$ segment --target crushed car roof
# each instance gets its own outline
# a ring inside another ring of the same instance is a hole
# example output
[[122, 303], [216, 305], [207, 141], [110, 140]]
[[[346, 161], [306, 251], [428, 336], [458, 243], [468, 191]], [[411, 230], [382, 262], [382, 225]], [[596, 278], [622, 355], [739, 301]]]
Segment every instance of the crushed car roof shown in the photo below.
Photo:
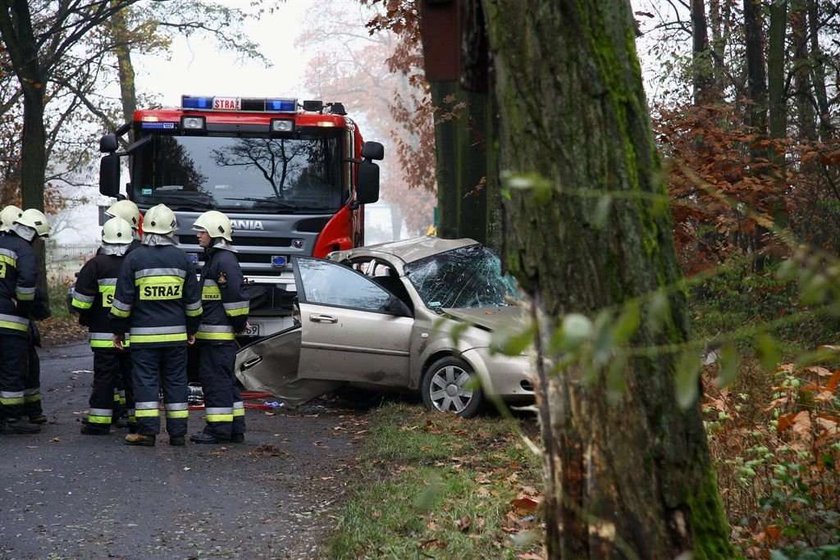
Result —
[[478, 244], [475, 240], [467, 238], [455, 239], [443, 239], [435, 237], [424, 236], [405, 240], [389, 242], [342, 251], [331, 254], [330, 258], [337, 260], [342, 260], [352, 257], [357, 257], [389, 255], [400, 259], [405, 263], [409, 263], [437, 254], [463, 247]]

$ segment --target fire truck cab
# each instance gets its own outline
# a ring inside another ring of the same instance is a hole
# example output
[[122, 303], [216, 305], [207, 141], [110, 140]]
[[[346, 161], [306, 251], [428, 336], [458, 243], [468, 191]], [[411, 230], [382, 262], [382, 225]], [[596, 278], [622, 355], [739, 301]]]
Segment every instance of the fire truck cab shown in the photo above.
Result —
[[379, 196], [379, 167], [373, 161], [383, 159], [384, 149], [379, 142], [365, 142], [355, 122], [347, 116], [343, 104], [280, 98], [257, 98], [182, 96], [181, 108], [136, 110], [132, 121], [100, 139], [100, 193], [112, 197], [120, 197], [120, 175], [124, 157], [128, 168], [125, 194], [143, 210], [162, 202], [174, 210], [178, 218], [177, 240], [201, 270], [203, 255], [191, 226], [199, 215], [210, 208], [224, 212], [233, 222], [234, 242], [251, 297], [248, 336], [262, 337], [291, 326], [295, 285], [289, 259], [295, 256], [325, 257], [329, 252], [364, 245], [364, 204], [376, 202]]

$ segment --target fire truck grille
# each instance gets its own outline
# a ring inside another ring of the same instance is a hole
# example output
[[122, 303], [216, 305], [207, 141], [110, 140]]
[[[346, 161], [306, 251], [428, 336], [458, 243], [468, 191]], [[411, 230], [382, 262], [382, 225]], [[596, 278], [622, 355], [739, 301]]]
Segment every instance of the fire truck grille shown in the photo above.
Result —
[[[234, 234], [233, 240], [235, 248], [243, 248], [252, 246], [263, 247], [274, 247], [289, 248], [292, 244], [292, 239], [288, 238], [266, 237], [245, 236]], [[194, 245], [197, 243], [194, 235], [179, 235], [179, 243]]]

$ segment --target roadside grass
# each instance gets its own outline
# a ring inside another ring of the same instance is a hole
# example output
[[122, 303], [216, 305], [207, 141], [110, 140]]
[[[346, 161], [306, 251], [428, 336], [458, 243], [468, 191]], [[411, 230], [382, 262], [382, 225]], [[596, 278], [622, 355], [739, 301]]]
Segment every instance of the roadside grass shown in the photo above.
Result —
[[488, 415], [467, 420], [451, 415], [427, 412], [420, 407], [403, 404], [389, 404], [370, 413], [370, 430], [355, 478], [351, 484], [355, 489], [340, 515], [336, 529], [328, 544], [331, 559], [391, 558], [398, 559], [421, 558], [500, 559], [539, 558], [543, 534], [538, 509], [541, 481], [541, 459], [529, 451], [520, 434], [524, 432], [532, 438], [537, 434], [536, 421], [531, 417], [517, 420]]

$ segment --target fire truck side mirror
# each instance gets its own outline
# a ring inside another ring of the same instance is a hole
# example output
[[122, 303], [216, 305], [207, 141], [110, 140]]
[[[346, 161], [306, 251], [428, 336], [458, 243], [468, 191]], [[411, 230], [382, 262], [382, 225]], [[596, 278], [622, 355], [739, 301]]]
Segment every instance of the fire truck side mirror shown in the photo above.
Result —
[[384, 157], [384, 148], [382, 144], [378, 142], [368, 141], [364, 143], [362, 149], [362, 157], [367, 160], [382, 160]]
[[116, 151], [118, 147], [118, 143], [116, 134], [112, 133], [108, 133], [103, 135], [100, 139], [100, 145], [99, 149], [101, 153], [112, 153]]
[[379, 197], [380, 182], [378, 165], [367, 160], [359, 163], [357, 193], [356, 201], [362, 204], [370, 204], [378, 201]]
[[101, 158], [100, 163], [99, 190], [102, 195], [111, 197], [115, 197], [119, 194], [120, 165], [119, 156], [115, 153], [109, 153]]

